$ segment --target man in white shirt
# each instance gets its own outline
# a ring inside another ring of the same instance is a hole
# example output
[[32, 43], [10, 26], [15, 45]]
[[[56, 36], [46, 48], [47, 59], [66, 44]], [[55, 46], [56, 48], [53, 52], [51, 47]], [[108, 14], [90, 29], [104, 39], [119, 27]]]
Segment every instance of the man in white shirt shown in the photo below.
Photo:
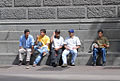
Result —
[[69, 32], [69, 37], [66, 38], [64, 42], [64, 46], [65, 50], [63, 51], [62, 56], [63, 63], [62, 67], [67, 67], [67, 56], [68, 54], [72, 54], [71, 62], [71, 66], [75, 66], [75, 60], [77, 56], [78, 52], [77, 54], [77, 49], [80, 48], [81, 43], [78, 37], [76, 36], [74, 36], [74, 31], [75, 30], [71, 29], [67, 32]]
[[59, 65], [59, 61], [62, 54], [62, 49], [64, 40], [62, 36], [60, 36], [60, 30], [58, 30], [56, 29], [54, 33], [53, 31], [53, 34], [51, 38], [52, 47], [51, 48], [51, 63], [53, 67], [57, 67], [55, 66]]

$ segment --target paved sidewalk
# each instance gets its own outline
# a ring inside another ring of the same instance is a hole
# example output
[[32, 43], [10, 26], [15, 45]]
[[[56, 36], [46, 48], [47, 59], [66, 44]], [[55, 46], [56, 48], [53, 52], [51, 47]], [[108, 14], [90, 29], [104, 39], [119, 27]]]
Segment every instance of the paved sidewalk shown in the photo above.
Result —
[[0, 81], [120, 81], [120, 66], [104, 66], [106, 67], [98, 66], [69, 66], [66, 68], [59, 67], [61, 66], [55, 68], [51, 66], [40, 66], [34, 67], [30, 66], [30, 69], [26, 69], [26, 66], [22, 65], [24, 66], [16, 66], [18, 65], [14, 66], [15, 65], [11, 66], [12, 65], [8, 66], [0, 66]]

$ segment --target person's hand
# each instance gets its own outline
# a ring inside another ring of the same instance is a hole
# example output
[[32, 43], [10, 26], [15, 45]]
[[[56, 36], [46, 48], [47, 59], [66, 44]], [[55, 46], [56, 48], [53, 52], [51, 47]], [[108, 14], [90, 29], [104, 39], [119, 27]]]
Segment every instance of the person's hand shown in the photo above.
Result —
[[108, 47], [106, 46], [108, 45], [104, 44], [101, 46]]
[[53, 36], [55, 36], [55, 32], [53, 32]]
[[77, 47], [73, 47], [72, 49], [77, 49]]
[[40, 45], [38, 48], [39, 49], [41, 49]]
[[55, 48], [56, 51], [60, 50], [58, 49], [60, 48]]
[[36, 38], [37, 38], [38, 40], [39, 36], [38, 34]]

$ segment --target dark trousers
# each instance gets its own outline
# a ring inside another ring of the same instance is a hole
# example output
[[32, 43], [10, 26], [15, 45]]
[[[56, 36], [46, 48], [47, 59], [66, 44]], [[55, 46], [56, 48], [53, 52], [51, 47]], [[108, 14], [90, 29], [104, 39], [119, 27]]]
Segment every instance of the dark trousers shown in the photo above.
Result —
[[56, 63], [59, 65], [60, 58], [62, 54], [62, 49], [59, 49], [57, 52], [53, 47], [51, 50], [51, 64]]

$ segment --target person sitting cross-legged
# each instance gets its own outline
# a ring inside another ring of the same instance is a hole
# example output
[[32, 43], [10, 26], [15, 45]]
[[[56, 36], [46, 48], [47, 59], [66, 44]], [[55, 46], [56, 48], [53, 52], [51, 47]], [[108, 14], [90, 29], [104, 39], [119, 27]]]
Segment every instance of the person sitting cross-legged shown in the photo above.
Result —
[[46, 30], [45, 29], [41, 29], [40, 31], [40, 35], [37, 35], [37, 37], [35, 42], [36, 46], [35, 44], [34, 49], [38, 51], [39, 53], [39, 54], [35, 60], [33, 64], [33, 68], [34, 67], [38, 64], [42, 57], [49, 53], [50, 47], [49, 49], [50, 40], [48, 36], [46, 34]]

